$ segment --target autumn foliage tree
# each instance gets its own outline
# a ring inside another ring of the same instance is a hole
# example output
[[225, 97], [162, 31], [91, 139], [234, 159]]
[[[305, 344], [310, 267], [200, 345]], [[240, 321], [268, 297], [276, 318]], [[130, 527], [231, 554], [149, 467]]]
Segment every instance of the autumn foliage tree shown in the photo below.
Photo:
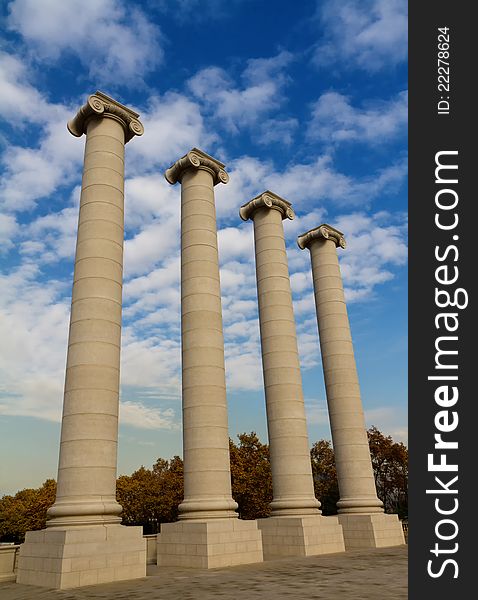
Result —
[[23, 543], [26, 531], [41, 529], [45, 527], [47, 510], [54, 503], [56, 494], [56, 482], [52, 479], [47, 479], [40, 488], [34, 489], [25, 489], [18, 492], [13, 496], [9, 495], [3, 496], [0, 500], [0, 541]]
[[[183, 460], [177, 456], [170, 460], [158, 459], [150, 470], [142, 466], [131, 475], [121, 475], [117, 481], [117, 498], [123, 509], [122, 517], [124, 525], [142, 525], [145, 533], [156, 533], [160, 524], [178, 520], [178, 507], [183, 498]], [[255, 432], [238, 434], [238, 442], [230, 441], [231, 478], [233, 499], [237, 502], [240, 519], [252, 519], [270, 516], [269, 504], [272, 500], [272, 480], [268, 445], [261, 442]], [[367, 430], [378, 496], [384, 503], [386, 512], [398, 513], [400, 519], [407, 515], [408, 450], [404, 444], [382, 434], [375, 426]], [[26, 531], [45, 528], [47, 510], [54, 502], [57, 484], [50, 478], [39, 489], [25, 489], [12, 496], [0, 497], [0, 541], [22, 543]], [[315, 495], [321, 501], [323, 515], [336, 514], [336, 505], [339, 495], [333, 448], [328, 440], [320, 440], [314, 444], [310, 452]]]
[[143, 525], [145, 532], [155, 533], [156, 526], [162, 522], [171, 522], [177, 520], [178, 512], [178, 507], [183, 498], [183, 462], [180, 457], [176, 456], [170, 460], [158, 459], [151, 470], [142, 466], [130, 476], [124, 475], [120, 476], [117, 481], [117, 500], [123, 506], [122, 521], [124, 525]]
[[238, 504], [238, 512], [241, 519], [255, 519], [270, 516], [270, 510], [269, 505], [272, 500], [272, 480], [268, 445], [261, 443], [255, 432], [238, 435], [239, 445], [230, 440], [230, 451], [232, 494], [234, 499]]
[[336, 469], [335, 464], [334, 452], [330, 441], [326, 440], [320, 440], [313, 445], [310, 452], [311, 456], [312, 470], [315, 496], [320, 500], [322, 513], [324, 516], [337, 514], [336, 504], [339, 498], [339, 493]]
[[408, 515], [408, 448], [402, 443], [393, 441], [392, 437], [383, 435], [376, 427], [371, 427], [368, 431], [368, 436], [373, 468], [377, 490], [377, 494], [384, 504], [385, 512], [398, 514], [401, 519]]

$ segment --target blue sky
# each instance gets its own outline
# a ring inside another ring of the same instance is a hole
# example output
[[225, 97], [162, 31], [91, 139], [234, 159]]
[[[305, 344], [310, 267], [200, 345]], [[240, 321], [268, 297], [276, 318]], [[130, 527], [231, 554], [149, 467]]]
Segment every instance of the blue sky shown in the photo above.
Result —
[[340, 255], [367, 423], [400, 440], [407, 440], [407, 5], [403, 0], [305, 0], [301, 2], [244, 0], [175, 0], [122, 2], [117, 0], [16, 0], [2, 4], [0, 55], [0, 457], [0, 494], [40, 485], [46, 477], [56, 477], [68, 325], [84, 139], [72, 138], [65, 125], [92, 92], [99, 89], [140, 112], [146, 133], [126, 146], [126, 223], [119, 474], [181, 452], [179, 273], [179, 185], [171, 186], [162, 178], [165, 168], [196, 145], [226, 164], [231, 182], [216, 187], [230, 428], [230, 435], [253, 430], [267, 441], [258, 326], [252, 224], [239, 220], [238, 207], [268, 188], [291, 202], [297, 215], [285, 228], [311, 443], [330, 436], [327, 416], [308, 252], [296, 248], [297, 235], [326, 221], [344, 232], [349, 246]]

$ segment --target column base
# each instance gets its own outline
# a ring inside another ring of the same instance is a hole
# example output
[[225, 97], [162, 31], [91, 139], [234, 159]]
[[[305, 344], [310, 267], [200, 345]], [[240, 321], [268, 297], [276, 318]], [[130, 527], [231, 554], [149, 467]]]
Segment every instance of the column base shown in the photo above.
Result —
[[375, 548], [396, 546], [405, 544], [404, 536], [402, 526], [396, 514], [372, 513], [374, 514], [338, 514], [339, 521], [342, 526], [346, 550], [352, 550], [366, 548]]
[[300, 517], [271, 517], [258, 520], [258, 526], [262, 533], [264, 560], [268, 560], [292, 556], [308, 556], [344, 552], [345, 550], [342, 528], [337, 517], [333, 516], [326, 517], [319, 515]]
[[98, 526], [92, 527], [77, 527], [69, 529], [49, 529], [27, 532], [25, 543], [21, 545], [18, 566], [17, 583], [60, 589], [64, 589], [97, 584], [146, 577], [146, 542], [142, 534], [142, 527], [128, 527], [120, 525]]
[[176, 566], [208, 569], [252, 563], [263, 562], [261, 533], [258, 529], [257, 521], [251, 520], [241, 520], [236, 519], [216, 519], [209, 521], [184, 521], [161, 524], [161, 532], [157, 537], [157, 566]]

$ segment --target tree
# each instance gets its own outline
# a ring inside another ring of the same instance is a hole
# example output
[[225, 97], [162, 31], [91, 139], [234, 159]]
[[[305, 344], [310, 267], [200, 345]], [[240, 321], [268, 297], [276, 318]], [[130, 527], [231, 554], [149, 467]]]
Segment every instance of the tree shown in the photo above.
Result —
[[122, 475], [117, 479], [117, 500], [123, 506], [122, 521], [124, 525], [142, 525], [146, 531], [154, 533], [160, 523], [177, 521], [178, 507], [183, 497], [183, 463], [180, 457], [176, 456], [169, 461], [159, 458], [150, 470], [143, 466], [130, 476]]
[[179, 456], [174, 456], [169, 462], [158, 459], [153, 468], [153, 472], [160, 478], [161, 484], [161, 505], [160, 514], [161, 522], [175, 522], [178, 518], [178, 507], [184, 498], [183, 461]]
[[311, 458], [315, 497], [321, 502], [321, 509], [324, 516], [337, 514], [336, 504], [339, 499], [339, 493], [334, 453], [330, 441], [326, 440], [320, 440], [313, 445], [310, 452]]
[[238, 512], [241, 519], [255, 519], [270, 516], [270, 510], [269, 505], [272, 500], [272, 480], [268, 445], [261, 443], [255, 432], [238, 435], [239, 445], [230, 440], [231, 481], [233, 498], [238, 504]]
[[[178, 507], [183, 497], [183, 460], [176, 456], [169, 460], [158, 458], [151, 470], [142, 466], [130, 476], [122, 475], [117, 479], [117, 498], [123, 509], [122, 519], [124, 525], [142, 525], [145, 532], [157, 533], [158, 524], [176, 521], [178, 517]], [[233, 497], [238, 504], [239, 516], [243, 519], [255, 519], [269, 516], [272, 497], [272, 479], [268, 444], [261, 443], [255, 432], [238, 434], [239, 444], [230, 439], [231, 480]], [[375, 426], [367, 430], [378, 497], [384, 502], [386, 512], [395, 512], [402, 518], [407, 515], [408, 450], [404, 444], [382, 434]], [[13, 496], [5, 496], [0, 499], [0, 541], [22, 543], [26, 531], [45, 528], [47, 510], [55, 502], [56, 482], [50, 478], [39, 489], [23, 489]], [[323, 515], [336, 514], [336, 506], [339, 496], [333, 447], [328, 440], [320, 440], [313, 445], [310, 452], [315, 495], [321, 502]]]
[[0, 541], [22, 543], [25, 537], [25, 533], [29, 531], [43, 529], [46, 523], [46, 514], [49, 507], [54, 504], [56, 493], [56, 482], [52, 479], [47, 479], [40, 488], [34, 489], [25, 489], [18, 492], [13, 496], [9, 495], [3, 496], [0, 500]]
[[400, 519], [406, 517], [408, 513], [408, 448], [401, 442], [394, 442], [391, 436], [385, 436], [374, 426], [367, 431], [378, 497], [382, 500], [386, 513], [398, 513]]
[[122, 519], [122, 523], [126, 525], [141, 525], [146, 524], [154, 517], [156, 510], [156, 499], [159, 493], [158, 483], [151, 470], [142, 466], [130, 476], [122, 475], [117, 480], [116, 494], [118, 502], [123, 506]]

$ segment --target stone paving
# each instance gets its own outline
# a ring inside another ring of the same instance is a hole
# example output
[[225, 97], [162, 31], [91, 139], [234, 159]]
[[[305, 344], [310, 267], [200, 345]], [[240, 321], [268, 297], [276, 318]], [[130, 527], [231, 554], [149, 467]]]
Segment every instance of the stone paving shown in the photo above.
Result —
[[0, 584], [0, 600], [157, 600], [205, 600], [217, 598], [231, 600], [260, 599], [264, 600], [299, 599], [342, 600], [407, 600], [407, 545], [389, 548], [371, 549], [315, 557], [274, 560], [263, 563], [210, 570], [190, 570], [177, 568], [149, 566], [147, 579], [112, 583], [61, 591], [10, 583]]

